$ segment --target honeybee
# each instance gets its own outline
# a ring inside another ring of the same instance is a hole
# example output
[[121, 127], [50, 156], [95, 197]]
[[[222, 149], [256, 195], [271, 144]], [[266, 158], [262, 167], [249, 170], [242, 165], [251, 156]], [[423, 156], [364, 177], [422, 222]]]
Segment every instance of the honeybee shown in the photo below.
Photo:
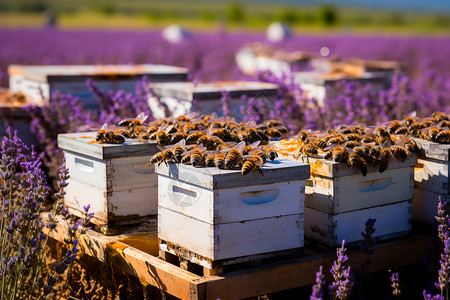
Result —
[[274, 161], [278, 156], [278, 155], [277, 151], [272, 148], [267, 146], [268, 147], [263, 147], [264, 152], [265, 150], [266, 157], [267, 157], [272, 161]]
[[187, 137], [186, 133], [183, 131], [178, 131], [170, 135], [170, 144], [175, 144], [184, 139]]
[[390, 149], [388, 148], [383, 148], [380, 153], [379, 158], [379, 162], [378, 169], [380, 173], [382, 173], [388, 168], [391, 156], [392, 156], [392, 153]]
[[114, 131], [115, 134], [121, 135], [126, 138], [131, 138], [130, 134], [128, 130], [124, 128], [119, 128]]
[[306, 140], [308, 136], [308, 131], [306, 130], [301, 130], [298, 134], [297, 138], [298, 138], [299, 141], [306, 141]]
[[300, 148], [299, 155], [301, 154], [307, 157], [313, 157], [317, 155], [318, 153], [318, 149], [315, 145], [311, 144], [303, 144]]
[[396, 145], [391, 148], [391, 151], [394, 157], [398, 160], [402, 162], [404, 162], [407, 158], [408, 157], [407, 150], [403, 147]]
[[170, 161], [175, 158], [171, 149], [165, 149], [157, 145], [161, 152], [156, 153], [151, 159], [150, 163], [153, 164], [159, 163], [157, 164], [160, 165], [163, 161], [167, 166], [167, 162]]
[[193, 132], [189, 134], [186, 138], [186, 143], [189, 144], [193, 144], [197, 143], [197, 141], [201, 136], [205, 135], [205, 133], [201, 131], [196, 131], [198, 132]]
[[250, 155], [262, 157], [261, 158], [265, 164], [267, 160], [267, 156], [265, 151], [261, 149], [255, 149], [249, 152]]
[[[353, 153], [350, 153], [347, 161], [349, 166], [354, 169], [359, 169], [361, 173], [364, 177], [366, 176], [368, 171], [367, 166], [367, 164], [365, 160], [360, 154], [359, 149], [362, 153], [362, 148], [359, 148], [356, 152], [354, 148], [352, 152]], [[357, 148], [359, 147], [354, 147]]]
[[131, 129], [136, 126], [140, 126], [144, 124], [145, 120], [149, 117], [144, 113], [140, 113], [136, 118], [124, 119], [120, 121], [119, 121], [118, 125], [121, 126], [123, 126], [130, 130]]
[[163, 124], [158, 130], [150, 135], [148, 139], [152, 141], [154, 141], [158, 144], [164, 146], [170, 144], [171, 137], [170, 137], [169, 133], [172, 129], [175, 126], [171, 125], [167, 127], [167, 125]]
[[205, 166], [208, 167], [214, 167], [215, 165], [214, 161], [215, 157], [215, 155], [214, 151], [207, 151], [206, 153], [205, 162]]
[[247, 142], [249, 139], [249, 137], [246, 131], [242, 130], [241, 130], [236, 133], [236, 134], [239, 140], [242, 141]]
[[186, 143], [184, 139], [180, 141], [173, 146], [172, 146], [171, 150], [177, 162], [181, 162], [182, 157], [184, 152], [186, 151], [185, 147]]
[[199, 146], [192, 150], [192, 152], [190, 156], [190, 161], [192, 165], [192, 166], [196, 167], [201, 165], [204, 161], [205, 155], [203, 146], [200, 144]]
[[427, 130], [425, 135], [426, 139], [430, 140], [431, 141], [436, 142], [437, 135], [438, 135], [440, 131], [439, 130], [437, 127], [433, 127]]
[[344, 138], [342, 137], [344, 136], [337, 136], [330, 138], [327, 142], [327, 146], [332, 146], [334, 144], [341, 144], [345, 142]]
[[344, 144], [345, 149], [346, 148], [350, 148], [352, 149], [359, 146], [361, 144], [357, 141], [356, 140], [352, 141], [349, 141]]
[[219, 152], [214, 157], [214, 164], [217, 168], [221, 169], [225, 169], [225, 158], [224, 154]]
[[409, 126], [416, 121], [414, 117], [410, 116], [408, 117], [406, 117], [403, 122], [404, 122], [407, 127]]
[[386, 128], [387, 130], [390, 134], [394, 134], [396, 130], [402, 126], [400, 122], [396, 120], [392, 121]]
[[434, 112], [432, 115], [432, 116], [436, 121], [436, 123], [438, 123], [444, 120], [449, 120], [449, 118], [446, 113], [440, 112]]
[[95, 142], [98, 143], [117, 144], [121, 144], [125, 142], [125, 138], [121, 135], [114, 132], [110, 130], [107, 123], [106, 123], [102, 125], [102, 126], [98, 131], [95, 138]]
[[241, 172], [243, 174], [241, 175], [246, 175], [254, 171], [258, 171], [262, 174], [261, 166], [262, 167], [264, 163], [264, 162], [261, 157], [252, 155], [248, 157], [244, 157], [244, 161]]
[[274, 128], [268, 128], [265, 132], [266, 135], [270, 138], [281, 138], [283, 135], [282, 131], [278, 130], [286, 127], [276, 127]]
[[369, 135], [365, 135], [361, 138], [360, 142], [363, 143], [371, 143], [375, 142], [374, 138], [371, 136]]
[[284, 125], [280, 122], [276, 120], [269, 120], [265, 122], [265, 126], [268, 127], [275, 127], [282, 126]]
[[319, 139], [314, 139], [312, 142], [313, 146], [314, 145], [318, 147], [316, 148], [323, 149], [327, 146], [327, 141], [325, 139], [321, 138]]
[[[243, 148], [245, 147], [245, 143], [246, 142], [242, 141], [231, 149], [227, 154], [225, 160], [225, 167], [226, 169], [230, 169], [232, 168], [239, 162], [242, 155]], [[228, 149], [225, 149], [221, 151], [224, 152]]]
[[442, 130], [444, 131], [440, 131], [436, 136], [436, 142], [441, 143], [450, 143], [450, 130]]
[[228, 135], [228, 131], [227, 130], [223, 128], [218, 128], [220, 129], [215, 129], [210, 131], [210, 136], [215, 136], [220, 138], [221, 139], [226, 139], [227, 135]]
[[398, 135], [401, 134], [411, 134], [410, 129], [409, 131], [408, 127], [402, 126], [404, 127], [400, 127], [395, 130], [394, 134]]
[[350, 133], [352, 134], [346, 134], [344, 137], [346, 142], [347, 141], [359, 141], [361, 138], [358, 134], [354, 133]]
[[243, 155], [248, 155], [250, 151], [251, 151], [255, 148], [260, 144], [260, 141], [257, 141], [249, 145], [245, 146], [242, 152]]

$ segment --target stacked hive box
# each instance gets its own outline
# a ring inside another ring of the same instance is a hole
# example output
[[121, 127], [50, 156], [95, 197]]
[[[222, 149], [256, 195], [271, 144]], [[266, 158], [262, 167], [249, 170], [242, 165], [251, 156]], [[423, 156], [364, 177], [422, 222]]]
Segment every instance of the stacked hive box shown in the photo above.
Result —
[[[303, 158], [310, 163], [311, 177], [306, 182], [305, 221], [305, 238], [326, 247], [338, 247], [344, 239], [348, 244], [362, 239], [361, 233], [364, 229], [364, 224], [368, 218], [376, 218], [376, 230], [373, 236], [379, 239], [385, 239], [406, 234], [412, 229], [412, 201], [414, 194], [414, 167], [417, 163], [417, 158], [413, 157], [401, 163], [392, 159], [387, 170], [382, 173], [372, 166], [368, 166], [368, 174], [364, 177], [358, 169], [352, 169], [346, 164], [327, 160], [311, 158]], [[281, 150], [279, 155], [291, 159], [297, 159], [295, 155]]]
[[69, 93], [80, 98], [87, 109], [98, 109], [98, 105], [97, 100], [86, 84], [86, 80], [90, 78], [94, 79], [98, 87], [103, 90], [121, 90], [134, 93], [137, 81], [145, 76], [152, 82], [162, 82], [187, 81], [188, 69], [162, 65], [104, 65], [40, 66], [10, 65], [8, 69], [10, 81], [10, 89], [14, 92], [22, 91], [35, 99], [42, 99], [41, 93], [47, 100], [57, 90], [63, 93]]
[[273, 105], [278, 96], [278, 85], [261, 82], [231, 81], [222, 81], [224, 82], [187, 83], [171, 83], [151, 84], [153, 95], [149, 99], [149, 105], [153, 113], [153, 116], [157, 118], [164, 118], [169, 116], [176, 117], [187, 114], [191, 112], [198, 112], [204, 114], [210, 114], [215, 112], [223, 116], [223, 92], [229, 93], [229, 110], [235, 118], [241, 115], [240, 107], [246, 104], [246, 100], [242, 96], [260, 98], [268, 105]]
[[175, 164], [157, 166], [159, 190], [158, 225], [158, 236], [160, 240], [160, 249], [202, 266], [208, 269], [220, 268], [224, 265], [283, 254], [292, 250], [298, 251], [304, 244], [303, 220], [304, 216], [305, 179], [309, 177], [309, 165], [284, 159], [265, 164], [262, 168], [263, 175], [257, 172], [242, 176], [240, 171], [222, 170], [215, 168], [195, 168], [189, 165]]
[[58, 135], [58, 145], [64, 152], [70, 177], [69, 184], [66, 189], [65, 204], [73, 214], [82, 217], [84, 213], [83, 206], [91, 205], [91, 212], [95, 213], [92, 223], [100, 225], [132, 224], [139, 223], [150, 215], [157, 215], [157, 176], [154, 171], [154, 165], [150, 164], [151, 157], [159, 150], [154, 143], [143, 143], [130, 139], [126, 139], [125, 143], [117, 145], [109, 144], [96, 144], [91, 142], [95, 139], [96, 132], [64, 134]]
[[449, 173], [450, 165], [449, 161], [450, 151], [450, 144], [440, 144], [425, 140], [419, 139], [415, 139], [420, 151], [417, 168], [416, 166], [414, 175], [415, 185], [415, 196], [413, 206], [413, 218], [415, 222], [426, 223], [430, 224], [434, 221], [434, 217], [437, 212], [437, 205], [440, 198], [443, 203], [450, 200], [450, 188]]

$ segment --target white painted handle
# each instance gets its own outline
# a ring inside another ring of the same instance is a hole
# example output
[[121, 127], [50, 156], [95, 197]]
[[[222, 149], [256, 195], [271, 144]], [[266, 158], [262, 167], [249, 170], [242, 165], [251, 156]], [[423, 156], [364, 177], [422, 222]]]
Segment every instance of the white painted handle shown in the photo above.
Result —
[[240, 198], [243, 203], [250, 205], [265, 204], [273, 201], [277, 198], [279, 194], [279, 190], [277, 189], [272, 189], [268, 190], [258, 191], [248, 192], [244, 192], [240, 193]]
[[388, 188], [391, 185], [392, 181], [392, 177], [387, 177], [385, 178], [377, 179], [360, 182], [359, 181], [358, 188], [360, 192], [369, 192], [381, 190]]
[[132, 168], [135, 173], [140, 174], [153, 174], [154, 172], [154, 165], [149, 162], [147, 163], [137, 163], [132, 165]]
[[75, 157], [75, 166], [81, 171], [87, 173], [93, 173], [94, 171], [94, 166], [92, 161], [85, 160], [77, 157]]
[[171, 199], [176, 205], [184, 207], [193, 205], [196, 202], [197, 198], [197, 192], [174, 185], [172, 185], [172, 193], [169, 193], [169, 196]]

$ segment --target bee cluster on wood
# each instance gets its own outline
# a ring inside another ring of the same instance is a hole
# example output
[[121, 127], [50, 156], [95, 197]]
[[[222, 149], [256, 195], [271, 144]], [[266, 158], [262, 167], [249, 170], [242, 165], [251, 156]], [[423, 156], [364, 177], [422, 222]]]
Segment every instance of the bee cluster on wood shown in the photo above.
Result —
[[261, 172], [261, 168], [268, 159], [272, 161], [278, 156], [276, 151], [268, 144], [271, 139], [283, 137], [289, 131], [281, 123], [275, 120], [268, 121], [263, 124], [256, 124], [256, 122], [239, 123], [232, 119], [220, 118], [216, 115], [204, 115], [198, 118], [183, 116], [173, 119], [166, 119], [154, 121], [148, 124], [144, 123], [146, 119], [145, 115], [141, 114], [135, 118], [122, 120], [118, 123], [119, 127], [99, 130], [95, 140], [100, 143], [123, 143], [126, 138], [136, 138], [143, 142], [156, 142], [161, 152], [156, 153], [151, 160], [151, 164], [173, 162], [189, 164], [195, 167], [215, 167], [228, 170], [241, 169], [242, 174], [245, 175], [253, 171]]
[[336, 129], [329, 130], [325, 133], [316, 133], [303, 130], [299, 132], [297, 138], [300, 143], [299, 156], [320, 158], [348, 164], [351, 168], [359, 169], [363, 176], [367, 176], [367, 166], [370, 164], [377, 168], [381, 174], [388, 168], [391, 159], [403, 162], [419, 149], [413, 138], [420, 138], [439, 143], [450, 143], [450, 133], [449, 129], [450, 125], [449, 116], [441, 112], [437, 112], [428, 118], [417, 118], [410, 116], [402, 120], [395, 120], [379, 126], [374, 127], [352, 126], [343, 125]]

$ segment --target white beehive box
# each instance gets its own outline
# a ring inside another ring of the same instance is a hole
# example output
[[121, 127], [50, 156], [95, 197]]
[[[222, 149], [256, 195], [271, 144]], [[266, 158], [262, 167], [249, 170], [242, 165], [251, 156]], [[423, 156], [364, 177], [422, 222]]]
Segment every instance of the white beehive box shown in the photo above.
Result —
[[[375, 167], [368, 165], [368, 174], [364, 177], [359, 170], [354, 170], [346, 164], [322, 159], [309, 158], [311, 177], [306, 181], [305, 220], [305, 238], [327, 247], [338, 247], [344, 238], [348, 244], [362, 239], [361, 233], [364, 229], [364, 223], [369, 217], [377, 219], [375, 237], [383, 239], [407, 234], [412, 227], [412, 200], [414, 196], [414, 167], [417, 163], [417, 158], [413, 157], [403, 162], [391, 161], [387, 170], [381, 174]], [[284, 157], [296, 160], [294, 156], [278, 152]]]
[[232, 81], [224, 81], [222, 82], [207, 82], [195, 84], [188, 82], [151, 84], [150, 87], [154, 95], [149, 98], [148, 102], [155, 118], [164, 118], [169, 116], [178, 117], [193, 112], [198, 112], [204, 114], [209, 114], [216, 112], [219, 116], [223, 114], [223, 103], [221, 99], [223, 96], [222, 91], [228, 91], [231, 99], [229, 102], [229, 108], [235, 117], [241, 115], [240, 111], [240, 107], [246, 105], [246, 101], [241, 97], [245, 96], [249, 97], [262, 98], [266, 101], [273, 102], [278, 98], [278, 85], [262, 82]]
[[450, 154], [450, 144], [441, 144], [421, 139], [415, 139], [419, 148], [420, 154], [414, 174], [416, 193], [413, 204], [414, 208], [414, 221], [431, 224], [434, 220], [434, 216], [436, 215], [439, 196], [441, 196], [442, 202], [446, 202], [450, 197], [450, 180], [449, 174], [450, 164], [449, 160]]
[[83, 216], [83, 206], [90, 204], [91, 212], [95, 213], [92, 223], [100, 225], [132, 224], [140, 222], [149, 216], [157, 214], [157, 176], [154, 170], [154, 165], [150, 164], [151, 157], [159, 150], [154, 143], [144, 143], [131, 139], [126, 139], [125, 143], [117, 145], [89, 143], [95, 139], [96, 132], [58, 134], [58, 147], [63, 149], [70, 177], [64, 202], [71, 212], [78, 216]]
[[0, 141], [3, 136], [6, 136], [8, 127], [9, 127], [13, 130], [11, 131], [18, 130], [18, 135], [25, 144], [29, 146], [33, 145], [37, 146], [38, 142], [36, 136], [31, 131], [31, 116], [25, 107], [28, 105], [35, 105], [39, 106], [43, 103], [39, 101], [33, 101], [27, 96], [25, 102], [21, 102], [13, 101], [12, 93], [9, 90], [0, 88]]
[[386, 80], [384, 76], [375, 74], [367, 74], [359, 76], [360, 77], [349, 76], [342, 73], [326, 73], [314, 71], [306, 71], [304, 72], [298, 72], [294, 73], [294, 82], [300, 85], [300, 87], [308, 98], [315, 98], [318, 102], [319, 106], [323, 106], [325, 98], [333, 99], [339, 95], [338, 84], [344, 81], [358, 83], [363, 85], [370, 84], [372, 91], [378, 91], [386, 89]]
[[307, 164], [281, 159], [271, 163], [266, 163], [262, 169], [264, 175], [254, 172], [245, 176], [241, 175], [240, 170], [222, 170], [215, 168], [195, 168], [189, 165], [171, 164], [167, 167], [163, 164], [157, 167], [159, 189], [158, 236], [161, 241], [160, 248], [166, 251], [211, 269], [218, 262], [251, 260], [255, 255], [270, 255], [277, 252], [304, 247], [303, 223], [305, 179], [309, 177], [309, 168]]
[[259, 53], [249, 46], [247, 46], [238, 51], [235, 58], [237, 65], [243, 73], [250, 76], [255, 75], [256, 72], [269, 71], [278, 76], [289, 75], [293, 72], [305, 70], [309, 68], [310, 64], [311, 56], [305, 53], [297, 51], [297, 52], [288, 53], [283, 51], [274, 51], [270, 53]]
[[47, 65], [39, 66], [9, 65], [8, 70], [10, 81], [10, 88], [12, 92], [22, 91], [35, 99], [41, 99], [43, 95], [47, 100], [56, 91], [66, 92], [79, 97], [87, 109], [98, 109], [97, 98], [91, 93], [86, 83], [87, 78], [92, 78], [96, 83], [98, 88], [104, 90], [123, 90], [134, 94], [137, 81], [146, 75], [150, 82], [168, 82], [187, 81], [188, 69], [163, 65], [146, 65]]

